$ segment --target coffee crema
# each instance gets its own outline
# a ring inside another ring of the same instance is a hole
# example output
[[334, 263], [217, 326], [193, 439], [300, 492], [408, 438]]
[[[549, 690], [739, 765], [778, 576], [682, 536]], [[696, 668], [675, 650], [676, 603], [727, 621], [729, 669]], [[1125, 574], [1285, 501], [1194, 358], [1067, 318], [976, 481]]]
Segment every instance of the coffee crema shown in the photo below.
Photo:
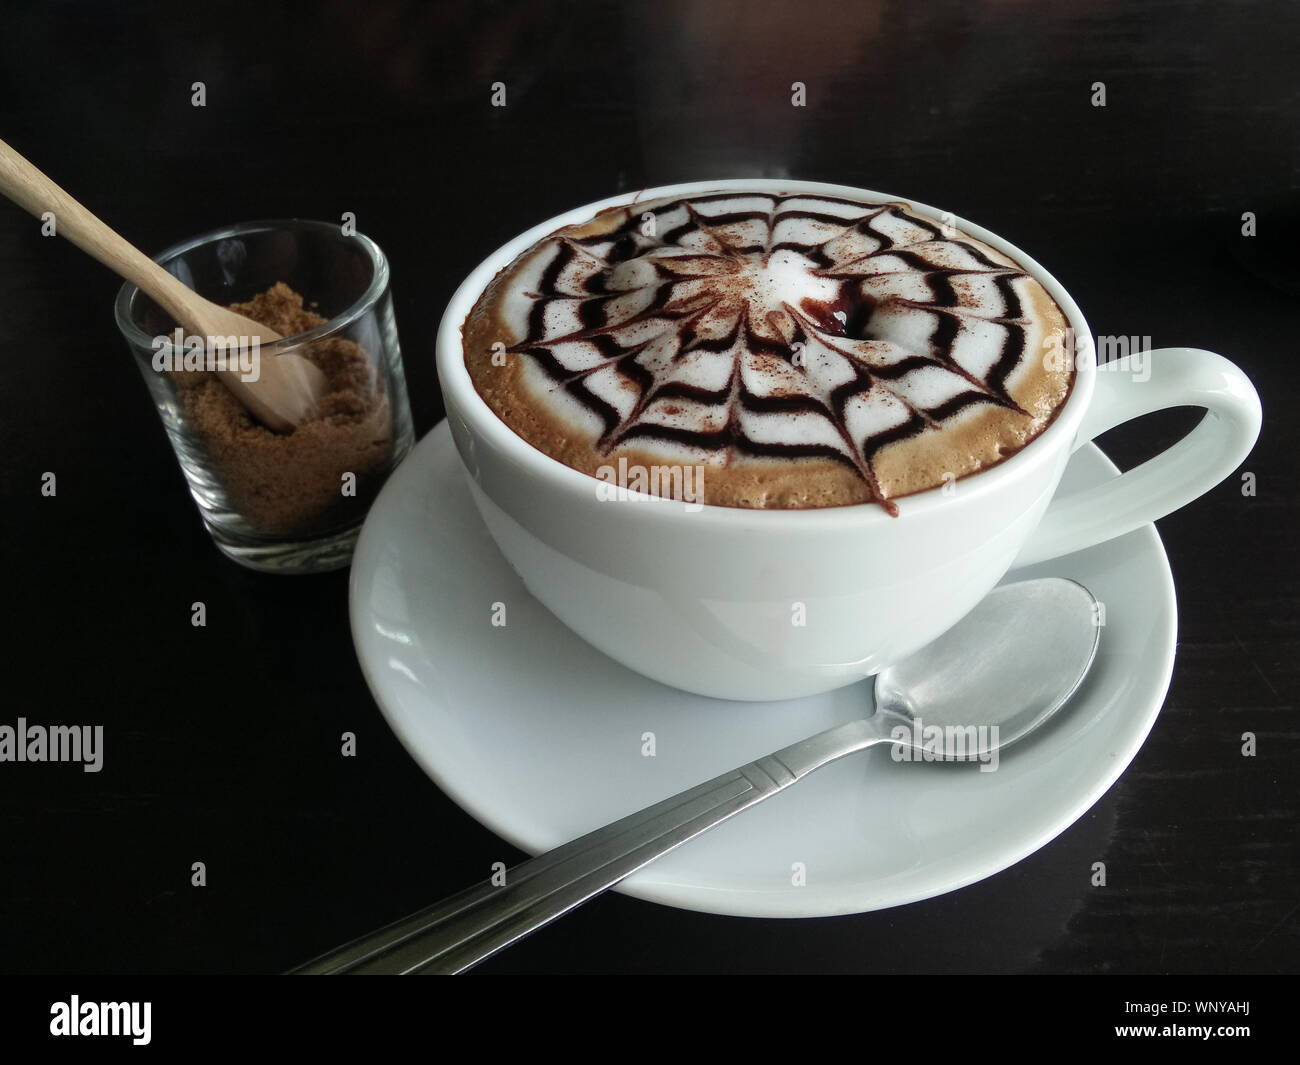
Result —
[[994, 466], [1033, 440], [1051, 421], [1069, 394], [1074, 374], [1065, 360], [1046, 358], [1064, 344], [1066, 317], [1036, 279], [1003, 253], [956, 229], [920, 217], [903, 204], [781, 192], [721, 191], [612, 208], [544, 237], [496, 275], [462, 326], [466, 365], [479, 395], [517, 435], [551, 457], [591, 476], [613, 464], [703, 466], [705, 503], [746, 508], [804, 508], [876, 502], [895, 514], [894, 498], [938, 487]]

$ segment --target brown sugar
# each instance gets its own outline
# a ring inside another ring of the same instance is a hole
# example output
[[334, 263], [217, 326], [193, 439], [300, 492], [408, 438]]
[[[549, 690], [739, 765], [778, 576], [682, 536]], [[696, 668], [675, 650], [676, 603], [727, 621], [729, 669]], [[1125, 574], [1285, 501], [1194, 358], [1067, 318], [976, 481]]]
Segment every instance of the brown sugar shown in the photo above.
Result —
[[[328, 382], [315, 416], [287, 433], [276, 433], [257, 422], [214, 373], [203, 371], [172, 371], [177, 396], [192, 433], [207, 453], [209, 464], [232, 508], [254, 533], [271, 536], [310, 536], [349, 524], [363, 516], [391, 466], [393, 444], [390, 412], [383, 378], [362, 346], [347, 338], [335, 335], [294, 350], [322, 369]], [[327, 320], [304, 306], [302, 296], [281, 281], [247, 302], [232, 304], [229, 309], [252, 318], [288, 338], [324, 324]], [[355, 486], [344, 476], [354, 474]]]

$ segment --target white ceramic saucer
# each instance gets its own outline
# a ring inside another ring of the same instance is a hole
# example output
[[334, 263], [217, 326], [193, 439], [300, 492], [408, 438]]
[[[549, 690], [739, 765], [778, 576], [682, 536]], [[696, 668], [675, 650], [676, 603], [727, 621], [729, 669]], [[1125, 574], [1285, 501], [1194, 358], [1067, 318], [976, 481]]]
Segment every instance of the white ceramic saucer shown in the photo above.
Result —
[[[351, 567], [351, 620], [359, 659], [371, 690], [395, 733], [429, 776], [463, 808], [496, 834], [529, 853], [539, 853], [715, 775], [871, 709], [871, 682], [788, 703], [734, 703], [681, 693], [633, 673], [584, 644], [533, 599], [499, 553], [475, 511], [445, 421], [424, 438], [390, 479], [368, 515]], [[619, 887], [629, 895], [700, 911], [766, 917], [803, 917], [867, 911], [932, 897], [992, 875], [1042, 847], [1090, 808], [1130, 763], [1155, 721], [1172, 676], [1177, 610], [1169, 564], [1153, 526], [1147, 526], [1110, 543], [1008, 575], [1007, 581], [1056, 574], [1083, 582], [1105, 605], [1105, 624], [1095, 665], [1069, 707], [1037, 735], [1003, 753], [997, 772], [980, 773], [976, 764], [899, 764], [883, 746], [839, 762], [656, 861]], [[1116, 468], [1090, 444], [1074, 455], [1060, 490], [1066, 493], [1117, 476]], [[505, 605], [505, 626], [491, 624], [497, 603]], [[465, 869], [467, 884], [486, 871]], [[655, 756], [642, 754], [652, 732]]]

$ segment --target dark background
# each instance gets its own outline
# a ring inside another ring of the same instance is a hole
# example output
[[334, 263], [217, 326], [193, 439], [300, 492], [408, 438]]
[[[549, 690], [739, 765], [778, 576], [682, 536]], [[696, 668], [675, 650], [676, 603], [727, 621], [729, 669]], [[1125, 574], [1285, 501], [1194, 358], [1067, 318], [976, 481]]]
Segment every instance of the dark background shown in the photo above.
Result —
[[[508, 237], [566, 208], [642, 185], [725, 176], [785, 176], [874, 188], [938, 205], [1000, 233], [1043, 262], [1077, 298], [1095, 331], [1218, 350], [1247, 370], [1264, 400], [1265, 430], [1244, 468], [1257, 476], [1257, 496], [1243, 497], [1239, 475], [1159, 524], [1178, 584], [1180, 634], [1172, 691], [1150, 738], [1122, 778], [1086, 817], [1036, 854], [991, 879], [935, 900], [863, 916], [802, 921], [721, 919], [608, 895], [481, 967], [480, 972], [884, 971], [1274, 972], [1300, 969], [1297, 759], [1296, 360], [1300, 18], [1289, 4], [1153, 2], [749, 3], [566, 6], [342, 1], [321, 6], [46, 3], [0, 13], [0, 135], [146, 251], [242, 219], [296, 215], [337, 221], [345, 210], [387, 251], [417, 433], [443, 414], [433, 366], [434, 328], [458, 280]], [[49, 973], [276, 972], [462, 887], [514, 853], [445, 798], [399, 747], [367, 692], [347, 634], [345, 573], [290, 580], [242, 571], [212, 548], [110, 312], [118, 281], [11, 204], [0, 203], [0, 489], [3, 498], [5, 722], [103, 723], [106, 768], [0, 763], [0, 971]], [[1174, 441], [1196, 418], [1176, 411], [1107, 435], [1102, 446], [1125, 468]], [[341, 731], [358, 733], [360, 758], [339, 758]], [[207, 862], [209, 887], [189, 887], [192, 861]], [[192, 601], [207, 602], [208, 627], [190, 627]], [[1089, 886], [1092, 862], [1107, 863], [1109, 887]], [[41, 472], [57, 472], [58, 496], [40, 496]], [[492, 82], [506, 83], [508, 107], [489, 106]], [[1240, 756], [1242, 732], [1257, 733], [1258, 756]], [[190, 106], [192, 82], [206, 82], [207, 107]], [[790, 106], [792, 82], [807, 84], [807, 107]], [[1244, 211], [1257, 215], [1258, 236], [1241, 236]], [[1090, 105], [1099, 80], [1108, 105]]]

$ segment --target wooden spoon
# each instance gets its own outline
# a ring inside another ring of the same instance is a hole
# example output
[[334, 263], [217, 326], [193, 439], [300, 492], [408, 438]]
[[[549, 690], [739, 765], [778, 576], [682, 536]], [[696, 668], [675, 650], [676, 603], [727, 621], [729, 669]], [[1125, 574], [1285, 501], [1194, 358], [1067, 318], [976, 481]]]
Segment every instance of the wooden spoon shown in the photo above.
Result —
[[[52, 211], [58, 232], [150, 297], [190, 334], [202, 337], [246, 337], [264, 347], [283, 338], [268, 327], [202, 298], [110, 228], [4, 142], [0, 140], [0, 191], [37, 218]], [[258, 380], [244, 381], [238, 368], [217, 371], [221, 380], [260, 422], [276, 432], [287, 432], [313, 415], [319, 398], [328, 388], [325, 373], [304, 357], [288, 352], [260, 358]]]

